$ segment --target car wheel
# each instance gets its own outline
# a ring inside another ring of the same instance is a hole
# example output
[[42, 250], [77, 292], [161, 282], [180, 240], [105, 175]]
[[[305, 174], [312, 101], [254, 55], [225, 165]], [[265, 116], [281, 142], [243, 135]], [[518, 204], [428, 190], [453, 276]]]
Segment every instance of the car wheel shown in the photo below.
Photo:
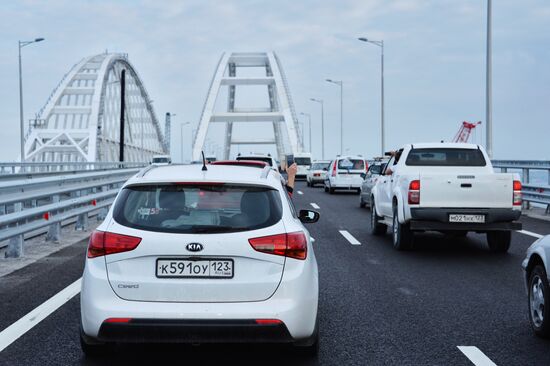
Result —
[[386, 233], [387, 229], [387, 225], [380, 223], [380, 220], [382, 220], [382, 217], [378, 216], [376, 212], [376, 209], [374, 203], [374, 198], [371, 198], [371, 221], [370, 219], [371, 225], [370, 230], [372, 235], [382, 235]]
[[324, 188], [324, 192], [329, 192], [329, 189], [326, 185], [325, 183]]
[[360, 197], [360, 208], [364, 208], [366, 207], [366, 203], [364, 201], [362, 197]]
[[492, 231], [487, 233], [487, 241], [490, 251], [496, 253], [505, 253], [509, 250], [511, 242], [511, 231]]
[[335, 189], [331, 187], [330, 189], [329, 187], [329, 194], [334, 194], [335, 190]]
[[528, 293], [529, 315], [531, 326], [536, 335], [543, 338], [550, 338], [550, 306], [546, 308], [546, 304], [550, 304], [550, 290], [546, 272], [543, 265], [536, 265], [531, 272], [529, 276]]
[[81, 348], [86, 357], [93, 358], [100, 357], [108, 355], [110, 350], [110, 346], [104, 343], [98, 342], [87, 336], [83, 332], [80, 328], [80, 342]]
[[307, 187], [311, 187], [311, 184], [309, 180], [307, 180], [306, 183]]
[[393, 226], [392, 230], [393, 236], [393, 245], [395, 249], [400, 250], [406, 250], [410, 248], [412, 243], [413, 236], [413, 232], [411, 232], [409, 226], [406, 224], [401, 224], [398, 219], [397, 206], [394, 206], [393, 211]]

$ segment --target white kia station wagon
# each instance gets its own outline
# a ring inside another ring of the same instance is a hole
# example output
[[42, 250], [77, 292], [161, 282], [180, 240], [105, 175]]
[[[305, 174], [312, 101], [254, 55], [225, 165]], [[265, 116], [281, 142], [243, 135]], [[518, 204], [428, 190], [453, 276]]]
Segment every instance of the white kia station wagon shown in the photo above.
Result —
[[315, 354], [318, 348], [318, 270], [310, 236], [303, 223], [317, 222], [319, 215], [316, 211], [302, 210], [297, 214], [278, 173], [269, 167], [214, 165], [149, 166], [126, 182], [116, 198], [105, 220], [91, 235], [82, 281], [81, 300], [81, 345], [86, 356], [101, 353], [112, 343], [236, 343], [251, 342], [292, 344], [302, 352]]

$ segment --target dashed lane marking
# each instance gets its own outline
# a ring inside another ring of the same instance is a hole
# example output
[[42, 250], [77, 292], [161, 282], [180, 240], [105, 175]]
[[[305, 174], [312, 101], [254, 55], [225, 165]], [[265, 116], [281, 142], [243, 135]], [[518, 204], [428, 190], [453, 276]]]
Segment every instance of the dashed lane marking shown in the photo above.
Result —
[[544, 236], [533, 232], [532, 232], [524, 230], [518, 230], [517, 232], [530, 236], [534, 237], [538, 239], [542, 238]]
[[339, 230], [340, 234], [345, 238], [353, 245], [361, 245], [361, 243], [347, 231], [345, 230]]
[[80, 278], [59, 292], [14, 323], [5, 329], [0, 334], [0, 353], [7, 347], [39, 323], [64, 304], [70, 300], [80, 292], [81, 288], [81, 278]]
[[496, 364], [491, 360], [478, 348], [474, 346], [456, 346], [474, 365], [479, 366], [496, 366]]
[[299, 190], [297, 192], [299, 195], [303, 195], [303, 192]]
[[315, 209], [320, 209], [320, 207], [315, 203], [310, 203], [311, 206]]

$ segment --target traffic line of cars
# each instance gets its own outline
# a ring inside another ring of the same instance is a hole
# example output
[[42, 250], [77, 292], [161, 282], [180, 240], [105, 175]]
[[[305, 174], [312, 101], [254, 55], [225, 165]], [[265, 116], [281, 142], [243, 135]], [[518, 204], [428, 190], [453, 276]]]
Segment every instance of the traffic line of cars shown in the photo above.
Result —
[[[518, 174], [495, 173], [490, 160], [483, 147], [474, 144], [452, 143], [427, 143], [423, 144], [409, 144], [376, 160], [369, 165], [359, 156], [338, 157], [330, 162], [314, 162], [307, 176], [308, 186], [313, 186], [322, 180], [326, 192], [333, 193], [337, 189], [356, 190], [360, 193], [359, 200], [360, 207], [370, 207], [370, 231], [372, 235], [384, 235], [390, 227], [394, 249], [406, 250], [411, 248], [416, 232], [435, 231], [462, 237], [472, 232], [485, 234], [489, 250], [495, 253], [506, 253], [511, 246], [512, 231], [518, 231], [538, 238], [528, 249], [522, 265], [528, 298], [530, 323], [536, 335], [550, 339], [550, 280], [549, 276], [550, 254], [550, 237], [524, 231], [520, 221], [522, 200], [521, 193], [522, 185]], [[364, 161], [363, 165], [358, 160]]]

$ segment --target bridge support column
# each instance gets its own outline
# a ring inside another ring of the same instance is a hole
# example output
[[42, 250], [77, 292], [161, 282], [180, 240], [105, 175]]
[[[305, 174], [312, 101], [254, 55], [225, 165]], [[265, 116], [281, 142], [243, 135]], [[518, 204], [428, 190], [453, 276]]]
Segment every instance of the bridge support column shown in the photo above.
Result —
[[[5, 258], [18, 258], [22, 256], [24, 251], [23, 246], [24, 239], [23, 234], [17, 236], [10, 239], [8, 245], [8, 247], [5, 253]], [[22, 204], [23, 203], [19, 202], [14, 204], [14, 212], [20, 212], [22, 209]]]

